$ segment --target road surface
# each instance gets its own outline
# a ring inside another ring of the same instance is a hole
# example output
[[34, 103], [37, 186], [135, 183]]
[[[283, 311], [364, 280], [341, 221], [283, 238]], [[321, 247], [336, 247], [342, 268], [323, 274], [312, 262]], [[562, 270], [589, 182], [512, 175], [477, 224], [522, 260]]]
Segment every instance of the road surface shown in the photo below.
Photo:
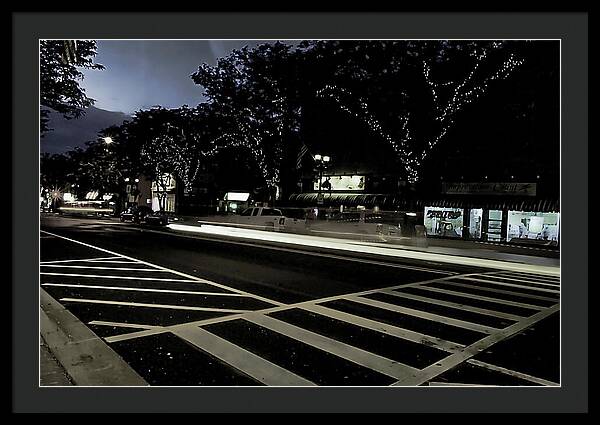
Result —
[[72, 218], [45, 215], [41, 217], [40, 250], [40, 281], [41, 287], [98, 335], [152, 386], [287, 386], [494, 385], [521, 386], [558, 385], [560, 381], [560, 278], [528, 272], [405, 258], [382, 258], [297, 246], [277, 246], [243, 242], [222, 236], [186, 236], [164, 228], [147, 228], [106, 219]]

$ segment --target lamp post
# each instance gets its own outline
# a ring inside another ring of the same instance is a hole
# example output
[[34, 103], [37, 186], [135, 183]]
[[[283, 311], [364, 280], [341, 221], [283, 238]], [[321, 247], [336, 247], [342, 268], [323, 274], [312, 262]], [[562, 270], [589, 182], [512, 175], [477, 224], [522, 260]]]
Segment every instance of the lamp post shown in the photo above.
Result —
[[317, 202], [318, 206], [323, 204], [322, 191], [322, 182], [323, 172], [326, 168], [331, 159], [329, 156], [319, 154], [315, 154], [314, 157], [317, 166], [317, 170], [319, 171], [318, 191]]

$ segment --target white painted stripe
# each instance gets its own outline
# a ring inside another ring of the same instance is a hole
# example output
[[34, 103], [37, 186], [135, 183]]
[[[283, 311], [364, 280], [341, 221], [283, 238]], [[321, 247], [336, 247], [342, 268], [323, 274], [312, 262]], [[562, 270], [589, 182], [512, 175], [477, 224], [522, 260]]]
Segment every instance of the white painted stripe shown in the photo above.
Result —
[[405, 314], [417, 317], [463, 328], [487, 334], [489, 334], [499, 329], [491, 327], [448, 317], [423, 311], [413, 309], [362, 297], [348, 297], [349, 300], [374, 307]]
[[304, 310], [325, 316], [354, 325], [386, 334], [416, 343], [431, 346], [447, 352], [454, 352], [464, 348], [464, 345], [452, 342], [413, 331], [401, 328], [366, 318], [319, 305], [307, 305], [300, 307]]
[[52, 283], [43, 283], [42, 286], [66, 287], [95, 289], [118, 290], [127, 291], [150, 292], [164, 293], [185, 294], [197, 295], [214, 296], [221, 296], [244, 297], [243, 295], [232, 293], [203, 292], [195, 291], [174, 290], [156, 289], [145, 288], [127, 287], [106, 286], [98, 285], [69, 284]]
[[521, 276], [527, 277], [533, 279], [539, 279], [552, 282], [560, 282], [560, 276], [552, 276], [537, 274], [523, 272], [515, 271], [510, 272], [492, 272], [488, 274], [498, 275]]
[[[544, 296], [525, 293], [512, 291], [493, 288], [478, 286], [471, 284], [456, 282], [449, 280], [442, 282], [446, 284], [463, 288], [469, 288], [487, 292], [491, 292], [493, 294], [503, 294], [527, 298], [534, 300], [538, 300], [547, 301], [553, 303], [560, 302], [555, 298], [553, 298]], [[507, 300], [498, 300], [501, 301], [505, 304], [512, 302]], [[471, 296], [471, 294], [466, 292], [460, 292], [466, 296]], [[418, 288], [429, 288], [429, 286], [423, 285]], [[541, 308], [546, 308], [544, 307], [538, 307]]]
[[461, 277], [461, 279], [478, 282], [487, 283], [503, 286], [532, 290], [536, 291], [556, 294], [560, 294], [560, 291], [558, 290], [549, 289], [529, 286], [520, 285], [503, 282], [487, 279], [478, 278], [472, 277]]
[[61, 298], [60, 301], [68, 302], [85, 303], [128, 306], [135, 307], [145, 307], [178, 310], [183, 310], [202, 311], [226, 313], [239, 313], [249, 311], [247, 310], [242, 310], [226, 309], [190, 306], [174, 305], [170, 305], [147, 303], [140, 303], [117, 301], [101, 300], [77, 298]]
[[86, 259], [78, 259], [62, 260], [42, 261], [40, 261], [40, 264], [49, 264], [60, 263], [79, 262], [93, 262], [97, 261], [93, 258], [90, 258]]
[[95, 320], [87, 323], [90, 325], [97, 325], [101, 326], [120, 327], [129, 328], [142, 329], [162, 329], [162, 327], [160, 326], [147, 325], [128, 323], [117, 322], [99, 321]]
[[430, 298], [403, 292], [390, 290], [386, 291], [382, 291], [383, 293], [397, 297], [409, 299], [443, 306], [471, 312], [495, 317], [515, 321], [522, 319], [522, 317], [517, 315], [496, 311], [463, 304], [456, 303], [438, 299]]
[[420, 286], [419, 289], [439, 293], [464, 297], [476, 300], [487, 301], [493, 302], [510, 306], [520, 307], [529, 309], [538, 310], [542, 310], [546, 308], [546, 307], [530, 304], [490, 297], [478, 295], [462, 292], [445, 289], [438, 288], [427, 286]]
[[159, 328], [155, 329], [151, 329], [134, 332], [118, 335], [107, 337], [103, 339], [109, 343], [113, 343], [131, 339], [139, 338], [159, 334], [166, 332]]
[[260, 314], [249, 314], [244, 317], [245, 320], [278, 333], [285, 335], [296, 340], [352, 362], [359, 365], [397, 379], [402, 379], [415, 371], [416, 369], [398, 362], [330, 338], [304, 329], [274, 318]]
[[[561, 284], [551, 283], [547, 283], [547, 281], [532, 280], [528, 278], [524, 278], [518, 277], [495, 274], [493, 275], [486, 275], [485, 274], [486, 278], [501, 279], [505, 280], [512, 281], [520, 282], [524, 284], [532, 284], [534, 288], [538, 285], [543, 287], [552, 288], [559, 288]], [[526, 285], [527, 288], [531, 286]]]
[[[160, 269], [166, 270], [196, 282], [204, 283], [227, 290], [231, 292], [235, 292], [250, 297], [264, 301], [271, 304], [280, 306], [285, 304], [273, 300], [244, 291], [224, 285], [211, 281], [184, 273], [151, 263], [116, 253], [106, 249], [98, 247], [79, 241], [45, 231], [40, 231], [81, 245], [87, 246], [106, 253], [118, 255], [121, 258], [129, 259], [137, 262], [143, 264]], [[140, 279], [146, 280], [143, 278], [137, 278]], [[189, 280], [184, 281], [189, 283]]]
[[55, 273], [51, 272], [40, 272], [41, 275], [63, 276], [72, 277], [78, 277], [99, 278], [114, 279], [135, 280], [158, 281], [181, 282], [194, 283], [199, 282], [194, 280], [176, 279], [162, 278], [142, 277], [126, 276], [102, 275], [82, 274]]
[[560, 306], [556, 305], [552, 307], [539, 312], [529, 318], [525, 319], [506, 328], [498, 331], [474, 343], [467, 347], [462, 351], [451, 355], [430, 366], [423, 369], [412, 376], [397, 382], [392, 385], [399, 386], [417, 386], [429, 381], [470, 358], [485, 350], [494, 344], [511, 336], [518, 333], [545, 318], [558, 311]]
[[275, 386], [314, 386], [314, 383], [263, 358], [201, 328], [197, 327], [183, 327], [181, 328], [173, 329], [172, 333], [247, 375], [266, 385]]
[[520, 372], [505, 368], [499, 366], [484, 362], [474, 359], [468, 359], [467, 363], [494, 371], [500, 372], [505, 374], [535, 383], [542, 385], [549, 386], [559, 386], [559, 384], [557, 383], [540, 378]]
[[158, 272], [166, 272], [168, 271], [157, 269], [143, 268], [136, 268], [114, 267], [92, 266], [70, 265], [45, 264], [41, 264], [42, 267], [70, 268], [83, 269], [113, 270], [128, 271]]

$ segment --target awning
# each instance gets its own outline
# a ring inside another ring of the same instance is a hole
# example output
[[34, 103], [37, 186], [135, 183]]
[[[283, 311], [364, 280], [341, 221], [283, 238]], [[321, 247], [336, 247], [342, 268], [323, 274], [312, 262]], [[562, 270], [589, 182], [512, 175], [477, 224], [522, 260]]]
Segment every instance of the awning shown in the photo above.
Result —
[[[493, 210], [531, 211], [540, 212], [560, 212], [560, 202], [556, 199], [546, 199], [507, 197], [499, 198], [498, 196], [488, 197], [476, 197], [470, 196], [466, 198], [453, 196], [445, 199], [437, 198], [408, 198], [398, 194], [365, 194], [343, 193], [323, 193], [323, 206], [362, 206], [399, 209], [406, 210], [420, 211], [427, 207], [466, 208], [472, 209], [478, 208]], [[289, 203], [295, 206], [316, 206], [318, 193], [301, 193], [289, 195]]]

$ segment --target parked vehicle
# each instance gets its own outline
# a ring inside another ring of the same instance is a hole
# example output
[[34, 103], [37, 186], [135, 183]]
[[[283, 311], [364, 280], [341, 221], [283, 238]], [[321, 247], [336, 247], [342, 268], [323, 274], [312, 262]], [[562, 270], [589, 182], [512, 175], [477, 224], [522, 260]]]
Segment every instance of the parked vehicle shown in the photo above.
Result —
[[285, 217], [279, 209], [267, 207], [252, 207], [247, 209], [234, 219], [234, 223], [240, 225], [258, 228], [263, 228], [279, 230], [280, 226], [284, 226], [285, 222]]
[[150, 214], [146, 214], [141, 220], [142, 223], [150, 225], [160, 225], [164, 226], [169, 224], [169, 217], [165, 212], [155, 211]]
[[153, 210], [149, 207], [145, 206], [133, 206], [128, 208], [120, 214], [120, 222], [130, 221], [136, 223], [141, 223], [146, 215], [152, 214]]

